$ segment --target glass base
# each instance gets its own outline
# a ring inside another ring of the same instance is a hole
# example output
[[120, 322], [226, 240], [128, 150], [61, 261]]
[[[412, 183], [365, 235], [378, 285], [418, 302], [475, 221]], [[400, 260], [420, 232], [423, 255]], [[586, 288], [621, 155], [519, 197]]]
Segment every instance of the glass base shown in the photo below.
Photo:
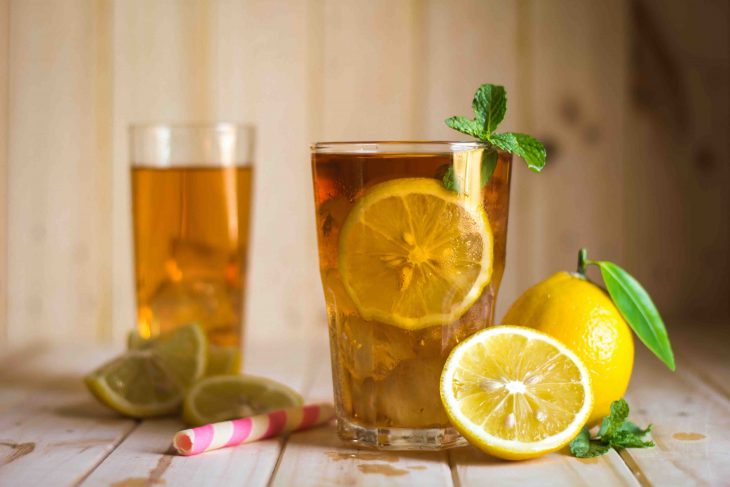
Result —
[[366, 427], [338, 418], [337, 423], [337, 433], [342, 440], [352, 442], [358, 445], [383, 450], [421, 450], [434, 451], [464, 446], [468, 443], [453, 427], [439, 428], [398, 428], [376, 427]]

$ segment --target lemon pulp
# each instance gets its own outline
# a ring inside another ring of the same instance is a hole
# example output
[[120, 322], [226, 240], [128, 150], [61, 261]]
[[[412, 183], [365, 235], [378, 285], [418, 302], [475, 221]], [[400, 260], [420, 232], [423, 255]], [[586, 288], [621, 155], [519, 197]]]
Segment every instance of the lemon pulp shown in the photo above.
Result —
[[558, 339], [580, 357], [591, 374], [595, 404], [589, 423], [597, 422], [610, 413], [610, 404], [623, 396], [629, 384], [634, 362], [634, 345], [631, 330], [606, 292], [586, 279], [566, 272], [560, 272], [525, 291], [510, 308], [503, 318], [502, 322], [534, 328]]
[[344, 286], [362, 317], [367, 320], [375, 320], [407, 329], [416, 329], [445, 324], [460, 318], [479, 297], [491, 278], [493, 254], [493, 238], [488, 219], [477, 199], [446, 190], [439, 181], [426, 178], [401, 178], [378, 184], [366, 193], [348, 215], [340, 234], [338, 263]]

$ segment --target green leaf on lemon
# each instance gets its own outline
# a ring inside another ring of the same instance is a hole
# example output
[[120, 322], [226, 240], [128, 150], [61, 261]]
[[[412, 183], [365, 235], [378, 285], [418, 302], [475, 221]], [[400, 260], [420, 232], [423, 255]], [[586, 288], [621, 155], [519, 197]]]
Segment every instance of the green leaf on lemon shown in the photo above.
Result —
[[665, 325], [657, 309], [648, 293], [635, 278], [616, 264], [606, 261], [588, 261], [600, 268], [603, 279], [610, 296], [624, 318], [639, 338], [653, 353], [673, 371], [676, 369], [674, 356]]

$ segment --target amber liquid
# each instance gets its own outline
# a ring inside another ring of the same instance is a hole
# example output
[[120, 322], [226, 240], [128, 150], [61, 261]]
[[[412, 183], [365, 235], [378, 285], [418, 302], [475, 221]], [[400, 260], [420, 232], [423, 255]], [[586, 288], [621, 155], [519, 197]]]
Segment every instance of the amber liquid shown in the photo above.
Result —
[[312, 163], [315, 195], [320, 268], [327, 308], [336, 403], [338, 417], [367, 428], [447, 428], [449, 422], [440, 400], [439, 379], [446, 358], [453, 347], [463, 339], [493, 322], [495, 299], [504, 270], [510, 179], [511, 156], [501, 153], [495, 169], [488, 183], [477, 197], [488, 217], [494, 237], [492, 278], [478, 300], [457, 321], [413, 331], [388, 324], [367, 320], [360, 316], [342, 282], [338, 269], [338, 247], [340, 230], [353, 206], [375, 184], [398, 178], [440, 178], [452, 162], [452, 153], [439, 154], [314, 154]]
[[138, 332], [146, 339], [181, 325], [196, 322], [204, 327], [211, 342], [219, 346], [242, 347], [244, 294], [251, 200], [252, 171], [250, 167], [213, 167], [156, 168], [134, 167], [132, 171], [134, 241]]

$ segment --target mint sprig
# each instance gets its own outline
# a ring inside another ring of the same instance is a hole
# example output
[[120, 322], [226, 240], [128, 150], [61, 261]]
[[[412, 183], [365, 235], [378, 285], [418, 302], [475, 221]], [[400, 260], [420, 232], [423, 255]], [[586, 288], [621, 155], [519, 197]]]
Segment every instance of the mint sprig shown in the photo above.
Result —
[[604, 282], [609, 295], [623, 317], [641, 341], [673, 372], [676, 368], [674, 356], [665, 325], [657, 309], [648, 293], [634, 277], [617, 265], [608, 261], [599, 261], [587, 260], [587, 249], [580, 249], [578, 260], [578, 273], [585, 276], [586, 265], [595, 265], [599, 267]]
[[[524, 159], [530, 169], [539, 173], [545, 165], [546, 153], [544, 146], [537, 139], [525, 134], [508, 132], [504, 133], [494, 133], [506, 114], [507, 102], [506, 90], [502, 85], [484, 84], [477, 89], [472, 104], [475, 118], [471, 119], [460, 116], [454, 116], [445, 120], [446, 125], [453, 129], [476, 138], [484, 142], [489, 146], [484, 152], [482, 159], [482, 186], [486, 185], [494, 170], [497, 160], [497, 149], [515, 154]], [[452, 167], [443, 178], [444, 184], [448, 189], [458, 191], [457, 180], [454, 176]]]
[[623, 399], [619, 399], [611, 404], [610, 415], [603, 418], [601, 425], [596, 437], [591, 438], [588, 427], [584, 427], [575, 439], [571, 441], [569, 447], [572, 455], [581, 458], [588, 458], [603, 455], [611, 449], [636, 448], [646, 448], [655, 446], [654, 442], [643, 438], [652, 430], [652, 424], [643, 430], [632, 422], [628, 421], [629, 411], [628, 403]]

